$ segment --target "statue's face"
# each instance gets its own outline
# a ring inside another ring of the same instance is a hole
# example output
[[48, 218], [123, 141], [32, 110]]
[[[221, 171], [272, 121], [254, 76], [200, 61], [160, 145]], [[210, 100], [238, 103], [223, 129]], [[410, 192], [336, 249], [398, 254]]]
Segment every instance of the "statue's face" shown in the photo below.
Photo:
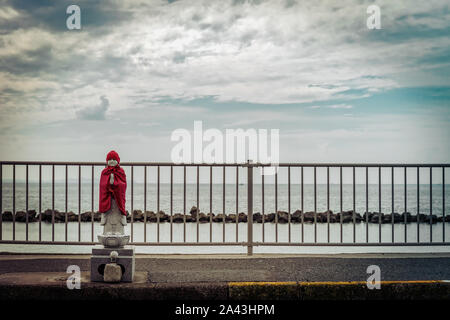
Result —
[[119, 163], [115, 160], [113, 159], [109, 160], [107, 162], [108, 167], [109, 166], [115, 166]]

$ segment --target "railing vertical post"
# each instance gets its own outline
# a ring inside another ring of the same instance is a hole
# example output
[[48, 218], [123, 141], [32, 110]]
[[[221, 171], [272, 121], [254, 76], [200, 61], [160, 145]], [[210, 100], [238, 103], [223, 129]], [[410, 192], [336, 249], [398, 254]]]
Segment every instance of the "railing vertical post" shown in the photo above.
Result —
[[200, 166], [197, 166], [197, 172], [196, 170], [197, 175], [196, 186], [196, 206], [197, 210], [196, 215], [196, 241], [199, 242], [199, 218], [200, 214], [199, 201], [199, 179], [200, 173], [199, 175]]
[[247, 249], [247, 255], [250, 256], [253, 254], [253, 166], [249, 163], [247, 170], [247, 205], [248, 209], [247, 216], [247, 227], [248, 225], [247, 240], [248, 244]]
[[275, 242], [278, 242], [278, 173], [276, 170], [275, 175]]
[[416, 189], [417, 194], [416, 198], [417, 202], [417, 215], [416, 219], [417, 225], [417, 242], [420, 243], [420, 169], [421, 168], [417, 167], [417, 191]]
[[94, 223], [95, 219], [94, 204], [94, 165], [92, 165], [91, 168], [91, 241], [94, 242]]
[[29, 224], [28, 207], [28, 200], [29, 196], [28, 192], [29, 188], [28, 189], [29, 171], [29, 167], [27, 163], [26, 168], [26, 211], [26, 241], [28, 241], [29, 235], [29, 229], [28, 222]]
[[329, 175], [330, 175], [329, 171], [329, 167], [327, 167], [327, 241], [329, 244], [330, 240], [330, 204], [329, 206], [330, 198], [330, 194], [329, 196], [330, 190], [330, 182]]
[[131, 225], [131, 242], [133, 242], [134, 238], [134, 230], [133, 226], [134, 218], [134, 208], [133, 204], [134, 192], [134, 167], [132, 164], [131, 169], [131, 211], [130, 215]]
[[66, 165], [65, 168], [65, 240], [67, 243], [68, 239], [68, 165]]
[[213, 172], [213, 167], [211, 164], [210, 169], [210, 175], [209, 192], [210, 208], [209, 212], [210, 236], [210, 242], [212, 242], [212, 221], [213, 223], [212, 217], [213, 213], [212, 206], [212, 190], [213, 176], [212, 178]]
[[170, 242], [173, 242], [173, 166], [170, 166]]
[[265, 221], [265, 211], [264, 204], [265, 206], [264, 198], [265, 194], [264, 187], [265, 182], [264, 179], [264, 167], [262, 167], [262, 180], [261, 185], [262, 183], [261, 189], [261, 196], [262, 208], [261, 212], [262, 216], [262, 242], [265, 242], [265, 231], [264, 227]]
[[288, 242], [291, 242], [291, 183], [290, 176], [291, 168], [289, 165], [288, 170]]
[[316, 168], [314, 165], [314, 241], [316, 244], [317, 240], [317, 192], [316, 173]]
[[157, 166], [157, 217], [157, 242], [160, 242], [160, 166]]
[[365, 199], [366, 203], [366, 241], [368, 244], [369, 240], [369, 225], [368, 200], [368, 167], [366, 167], [366, 185], [365, 187], [366, 195]]
[[226, 185], [226, 177], [225, 172], [226, 168], [227, 167], [223, 166], [223, 179], [222, 198], [223, 202], [222, 205], [223, 209], [222, 207], [223, 217], [222, 221], [223, 231], [223, 242], [225, 242], [225, 234], [226, 236], [225, 227], [225, 222], [226, 212], [225, 201], [226, 193], [225, 195], [226, 189], [225, 191]]
[[12, 215], [13, 219], [13, 242], [15, 239], [15, 218], [16, 220], [15, 211], [15, 190], [16, 172], [16, 167], [17, 166], [13, 165], [13, 199], [13, 211]]
[[382, 218], [381, 199], [381, 194], [382, 190], [381, 181], [382, 181], [381, 176], [381, 167], [382, 166], [378, 167], [378, 210], [379, 208], [378, 213], [379, 213], [378, 217], [379, 233], [379, 243], [381, 243], [382, 237], [381, 228]]
[[[81, 242], [81, 167], [79, 164], [78, 169], [78, 241]], [[40, 172], [40, 185], [39, 189], [41, 193], [41, 171]], [[40, 231], [40, 236], [41, 234], [41, 229]], [[40, 169], [41, 170], [41, 166]]]
[[340, 168], [340, 208], [340, 217], [339, 221], [340, 225], [340, 241], [342, 244], [343, 240], [343, 189], [343, 170], [341, 165]]
[[356, 225], [355, 227], [356, 219], [356, 202], [355, 198], [356, 194], [355, 188], [356, 183], [355, 174], [355, 167], [353, 167], [353, 174], [352, 172], [353, 181], [352, 185], [353, 191], [353, 197], [352, 195], [353, 203], [353, 210], [352, 214], [353, 226], [353, 243], [356, 243]]
[[238, 224], [239, 220], [238, 218], [239, 212], [239, 166], [236, 166], [236, 216], [235, 220], [236, 230], [235, 228], [236, 233], [235, 238], [236, 236], [236, 242], [240, 241], [239, 240], [239, 234], [238, 236], [239, 230], [238, 232], [239, 228]]
[[303, 244], [304, 240], [304, 174], [303, 165], [301, 168], [301, 208], [301, 241]]
[[433, 242], [432, 226], [433, 222], [432, 211], [432, 169], [434, 168], [430, 167], [430, 197], [429, 201], [430, 205], [429, 211], [429, 217], [430, 223], [429, 221], [430, 231], [430, 242]]
[[54, 227], [55, 221], [55, 204], [54, 206], [55, 200], [55, 165], [52, 165], [52, 241], [55, 241], [55, 225]]
[[[147, 222], [147, 166], [144, 166], [144, 242], [147, 242], [147, 237], [146, 239], [147, 232], [146, 228]], [[171, 168], [172, 170], [172, 167]]]
[[404, 241], [406, 244], [407, 240], [407, 167], [404, 167]]
[[[443, 215], [442, 226], [443, 230], [442, 231], [442, 241], [445, 242], [445, 227], [446, 223], [445, 206], [445, 167], [443, 167], [442, 170], [442, 217]], [[0, 168], [0, 172], [1, 174], [1, 170]]]
[[392, 167], [391, 170], [391, 212], [392, 210], [391, 217], [391, 228], [392, 236], [391, 234], [392, 243], [394, 243], [395, 239], [395, 232], [394, 221], [395, 223], [394, 214], [395, 209], [394, 206], [394, 167]]
[[3, 186], [2, 177], [2, 170], [3, 166], [0, 162], [0, 239], [1, 241], [3, 237], [2, 234], [2, 207], [3, 195], [2, 190]]
[[4, 239], [3, 238], [3, 215], [2, 211], [3, 197], [3, 166], [0, 162], [0, 240]]
[[[186, 166], [184, 166], [183, 169], [183, 242], [186, 242]], [[158, 167], [158, 212], [159, 210], [159, 165]], [[200, 212], [198, 210], [198, 217]], [[158, 237], [158, 243], [159, 241], [159, 236]], [[158, 230], [158, 235], [159, 235], [159, 231]]]
[[39, 165], [39, 206], [39, 241], [43, 240], [42, 239], [42, 225], [41, 227], [42, 219], [42, 212], [41, 208], [42, 204], [42, 167], [43, 166]]

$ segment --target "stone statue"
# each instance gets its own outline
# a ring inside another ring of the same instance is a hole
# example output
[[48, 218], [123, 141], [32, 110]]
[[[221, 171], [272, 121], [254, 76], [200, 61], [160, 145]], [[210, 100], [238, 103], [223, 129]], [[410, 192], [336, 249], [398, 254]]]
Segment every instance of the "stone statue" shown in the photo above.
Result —
[[135, 268], [135, 252], [133, 246], [127, 246], [130, 236], [125, 234], [124, 228], [127, 224], [127, 217], [128, 213], [125, 209], [126, 195], [126, 176], [124, 171], [120, 166], [120, 158], [116, 151], [110, 151], [106, 158], [107, 164], [101, 174], [99, 196], [99, 210], [102, 214], [100, 223], [103, 227], [103, 233], [98, 235], [98, 239], [101, 245], [97, 245], [92, 249], [91, 264], [91, 281], [118, 282], [132, 282], [134, 278]]
[[[116, 152], [112, 151], [107, 155], [107, 167], [103, 170], [100, 185], [100, 211], [102, 212], [100, 225], [104, 225], [103, 234], [98, 236], [99, 241], [106, 247], [122, 247], [127, 244], [130, 237], [124, 234], [124, 228], [127, 224], [126, 213], [124, 214], [126, 183], [126, 178], [123, 170], [119, 165], [120, 158]], [[106, 212], [104, 210], [108, 208]], [[107, 205], [109, 201], [109, 206]]]

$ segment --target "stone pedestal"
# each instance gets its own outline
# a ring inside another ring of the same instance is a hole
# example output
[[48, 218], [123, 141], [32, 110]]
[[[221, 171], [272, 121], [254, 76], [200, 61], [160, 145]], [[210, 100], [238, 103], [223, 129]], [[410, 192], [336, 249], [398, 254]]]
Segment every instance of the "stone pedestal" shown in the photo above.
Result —
[[122, 275], [121, 282], [132, 282], [134, 278], [135, 270], [135, 251], [133, 246], [125, 246], [121, 248], [107, 248], [101, 245], [97, 245], [92, 249], [91, 264], [91, 281], [104, 282], [104, 270], [106, 265], [111, 263], [111, 258], [110, 256], [111, 252], [116, 251], [118, 254], [115, 263], [121, 267], [122, 271]]

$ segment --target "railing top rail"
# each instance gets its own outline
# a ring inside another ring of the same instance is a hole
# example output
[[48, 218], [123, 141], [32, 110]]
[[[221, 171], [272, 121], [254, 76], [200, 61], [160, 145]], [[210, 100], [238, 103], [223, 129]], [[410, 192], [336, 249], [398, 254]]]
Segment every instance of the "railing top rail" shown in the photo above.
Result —
[[[293, 163], [280, 163], [276, 166], [283, 167], [378, 167], [432, 167], [450, 167], [450, 163], [303, 163], [299, 162], [297, 163], [291, 162]], [[248, 163], [184, 163], [162, 162], [122, 162], [120, 166], [198, 166], [204, 166], [208, 167], [213, 166], [217, 166], [221, 167], [226, 166], [232, 167], [241, 166], [248, 166]], [[76, 162], [54, 161], [0, 161], [0, 165], [47, 165], [66, 166], [64, 165], [73, 166], [105, 166], [105, 162]], [[264, 166], [271, 166], [271, 164], [263, 163], [252, 163], [251, 166], [259, 167]]]
[[291, 166], [292, 167], [296, 166], [303, 167], [365, 167], [407, 167], [450, 167], [450, 163], [445, 164], [441, 163], [440, 164], [434, 163], [426, 164], [428, 163], [423, 163], [419, 164], [415, 163], [281, 163], [277, 166], [283, 167], [287, 167]]
[[[90, 162], [86, 161], [82, 162], [75, 162], [53, 161], [0, 161], [0, 165], [50, 165], [63, 166], [67, 165], [72, 166], [106, 166], [105, 162]], [[243, 162], [242, 164], [236, 163], [215, 163], [211, 164], [203, 163], [184, 163], [162, 162], [121, 162], [120, 165], [123, 166], [240, 166], [245, 164]]]

